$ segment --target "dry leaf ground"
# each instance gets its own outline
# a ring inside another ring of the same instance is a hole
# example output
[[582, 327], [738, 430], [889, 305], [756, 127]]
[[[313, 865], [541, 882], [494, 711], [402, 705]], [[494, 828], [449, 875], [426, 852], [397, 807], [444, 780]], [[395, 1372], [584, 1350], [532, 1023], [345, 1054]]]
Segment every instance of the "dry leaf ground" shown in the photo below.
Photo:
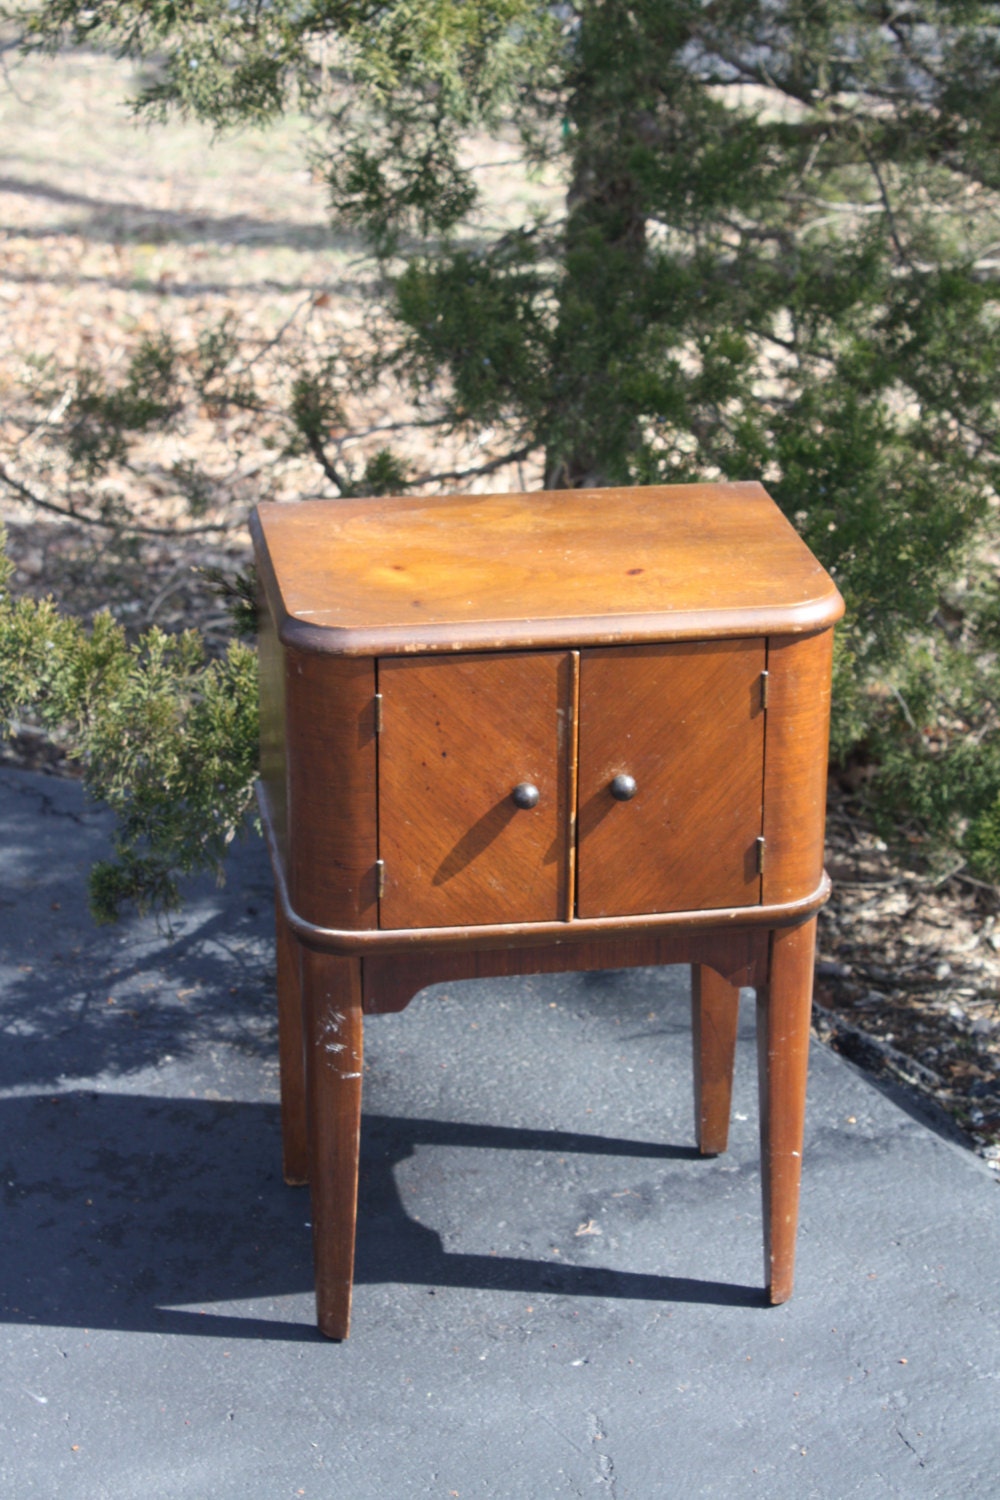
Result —
[[[192, 525], [179, 475], [194, 465], [209, 478], [208, 504], [198, 534], [137, 542], [132, 554], [108, 553], [106, 531], [53, 522], [6, 487], [2, 503], [22, 587], [33, 592], [52, 590], [67, 607], [84, 612], [107, 602], [128, 625], [202, 623], [211, 633], [226, 629], [225, 615], [191, 568], [200, 565], [234, 568], [247, 557], [245, 516], [256, 502], [336, 493], [310, 456], [287, 452], [288, 424], [282, 417], [293, 372], [342, 351], [346, 357], [370, 345], [381, 323], [380, 290], [372, 262], [352, 233], [331, 229], [323, 186], [307, 163], [308, 123], [291, 117], [266, 130], [218, 138], [194, 122], [147, 127], [134, 122], [125, 102], [136, 81], [130, 65], [93, 53], [23, 60], [8, 50], [0, 88], [2, 239], [0, 243], [0, 457], [12, 478], [58, 506], [79, 495], [48, 438], [46, 417], [56, 420], [81, 364], [116, 375], [143, 339], [166, 331], [183, 353], [195, 350], [200, 336], [227, 321], [239, 339], [242, 363], [250, 366], [261, 411], [207, 404], [189, 406], [171, 432], [136, 443], [127, 469], [93, 482], [84, 503], [112, 490], [124, 494], [132, 519], [148, 527]], [[510, 176], [510, 143], [485, 139], [477, 142], [473, 162], [486, 188], [489, 223], [519, 223], [532, 208], [559, 201], [557, 189]], [[444, 447], [417, 431], [391, 434], [393, 449], [417, 473], [483, 461], [494, 433]], [[389, 388], [348, 400], [344, 435], [404, 418], [399, 391]], [[358, 465], [387, 439], [377, 433], [346, 440], [338, 456]], [[481, 489], [536, 483], [538, 475], [504, 471]]]
[[[329, 226], [323, 192], [304, 156], [305, 122], [290, 117], [268, 130], [217, 140], [194, 123], [148, 128], [134, 124], [124, 103], [134, 79], [129, 65], [92, 53], [22, 61], [7, 47], [0, 85], [0, 458], [13, 476], [56, 505], [65, 502], [67, 476], [47, 441], [39, 390], [64, 392], [81, 361], [115, 371], [143, 337], [166, 329], [183, 349], [193, 348], [201, 332], [229, 317], [249, 355], [265, 411], [251, 413], [206, 407], [188, 412], [174, 431], [138, 446], [134, 473], [114, 476], [136, 518], [149, 527], [176, 527], [179, 533], [109, 548], [107, 530], [67, 521], [21, 501], [8, 486], [0, 498], [21, 592], [53, 593], [63, 606], [82, 615], [106, 604], [129, 627], [197, 625], [218, 645], [228, 636], [228, 618], [198, 569], [236, 570], [248, 560], [245, 515], [255, 502], [331, 492], [311, 458], [287, 453], [279, 410], [287, 392], [289, 358], [307, 362], [374, 337], [380, 315], [378, 282], [358, 240]], [[818, 1033], [871, 1071], [900, 1081], [947, 1110], [987, 1158], [1000, 1163], [1000, 909], [996, 890], [956, 877], [942, 884], [900, 864], [874, 833], [859, 797], [832, 781], [828, 861], [836, 892], [822, 919], [816, 1014]], [[534, 208], [558, 203], [559, 184], [526, 183], [508, 165], [509, 145], [484, 139], [476, 148], [491, 222], [517, 223]], [[472, 448], [430, 452], [418, 432], [393, 441], [415, 467], [443, 467], [488, 456], [492, 433], [480, 434]], [[57, 749], [25, 727], [5, 755], [71, 773]], [[175, 474], [194, 463], [212, 480], [207, 511], [193, 524]], [[376, 391], [349, 419], [360, 428], [405, 416], [397, 393]], [[532, 486], [539, 476], [513, 470], [480, 483], [479, 488]], [[376, 435], [352, 445], [362, 456], [382, 440]]]
[[874, 831], [855, 797], [832, 776], [827, 825], [827, 867], [835, 885], [832, 900], [820, 917], [820, 953], [813, 1014], [819, 1035], [866, 1068], [911, 1087], [947, 1112], [985, 1156], [1000, 1169], [1000, 902], [996, 888], [957, 874], [943, 880], [904, 863]]

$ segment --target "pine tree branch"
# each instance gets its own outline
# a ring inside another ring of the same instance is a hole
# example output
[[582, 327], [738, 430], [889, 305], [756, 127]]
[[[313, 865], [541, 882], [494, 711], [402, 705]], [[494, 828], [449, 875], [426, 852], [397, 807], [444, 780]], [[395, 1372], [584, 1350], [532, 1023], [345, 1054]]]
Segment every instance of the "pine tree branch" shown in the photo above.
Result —
[[314, 432], [306, 432], [304, 436], [308, 448], [326, 476], [337, 488], [342, 497], [351, 493], [351, 486], [343, 477], [330, 459], [318, 434]]
[[246, 360], [231, 373], [237, 377], [246, 373], [266, 354], [280, 343], [285, 334], [307, 305], [311, 305], [316, 294], [311, 290], [296, 306], [291, 313], [280, 326], [275, 335], [261, 346], [254, 355]]
[[512, 450], [479, 466], [464, 469], [425, 474], [415, 477], [410, 483], [411, 487], [420, 484], [426, 484], [484, 476], [510, 464], [522, 462], [542, 445], [535, 440], [518, 449]]
[[[895, 37], [903, 56], [909, 65], [920, 70], [942, 90], [948, 87], [951, 80], [932, 67], [924, 56], [916, 54], [898, 18], [893, 16], [886, 21], [887, 28]], [[921, 18], [907, 17], [911, 22]]]
[[156, 527], [93, 516], [85, 512], [78, 511], [70, 505], [63, 506], [39, 495], [9, 473], [5, 466], [0, 462], [0, 480], [30, 504], [60, 517], [77, 523], [105, 528], [109, 530], [134, 534], [182, 539], [189, 536], [203, 535], [229, 530], [229, 523], [211, 523], [201, 526], [184, 528]]
[[898, 231], [897, 223], [885, 181], [878, 164], [869, 147], [867, 141], [861, 140], [862, 149], [877, 186], [884, 209], [891, 239], [902, 262], [912, 267], [910, 259], [902, 244]]
[[342, 448], [345, 444], [361, 440], [370, 436], [412, 430], [441, 428], [445, 423], [441, 417], [408, 419], [374, 424], [369, 427], [352, 430], [336, 440], [338, 449]]

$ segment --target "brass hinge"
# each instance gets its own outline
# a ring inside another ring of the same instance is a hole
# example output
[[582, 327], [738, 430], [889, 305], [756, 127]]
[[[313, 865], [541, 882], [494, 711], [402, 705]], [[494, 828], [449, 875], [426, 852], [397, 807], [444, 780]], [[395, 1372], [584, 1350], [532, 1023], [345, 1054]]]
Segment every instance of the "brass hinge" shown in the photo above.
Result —
[[759, 836], [756, 840], [757, 862], [757, 874], [762, 875], [765, 869], [765, 855], [766, 841], [764, 836]]
[[376, 735], [381, 733], [383, 728], [383, 695], [377, 692], [374, 696], [374, 727]]
[[375, 864], [376, 878], [376, 890], [377, 898], [380, 899], [384, 896], [385, 890], [385, 863], [383, 859], [378, 859]]
[[766, 710], [768, 703], [769, 671], [763, 670], [760, 675], [760, 705], [762, 710]]

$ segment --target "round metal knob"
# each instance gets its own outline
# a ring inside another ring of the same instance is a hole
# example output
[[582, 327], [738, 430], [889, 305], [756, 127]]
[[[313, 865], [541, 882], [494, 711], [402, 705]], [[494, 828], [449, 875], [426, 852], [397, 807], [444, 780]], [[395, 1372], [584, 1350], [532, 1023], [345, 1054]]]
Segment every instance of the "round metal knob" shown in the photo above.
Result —
[[540, 793], [537, 787], [529, 782], [523, 782], [515, 786], [511, 794], [513, 801], [517, 807], [526, 810], [533, 808], [539, 803]]
[[613, 778], [609, 785], [610, 793], [614, 799], [622, 802], [627, 801], [635, 796], [638, 789], [636, 780], [630, 775], [621, 772]]

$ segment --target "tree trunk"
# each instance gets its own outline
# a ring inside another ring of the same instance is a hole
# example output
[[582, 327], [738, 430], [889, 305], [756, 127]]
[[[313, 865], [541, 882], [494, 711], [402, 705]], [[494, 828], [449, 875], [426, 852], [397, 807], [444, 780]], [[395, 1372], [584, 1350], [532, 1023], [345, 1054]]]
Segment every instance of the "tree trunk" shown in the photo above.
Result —
[[646, 326], [642, 311], [646, 278], [648, 204], [635, 164], [649, 146], [663, 81], [650, 76], [650, 52], [633, 7], [607, 0], [603, 6], [583, 6], [565, 127], [573, 144], [573, 169], [567, 201], [563, 275], [552, 358], [552, 393], [546, 433], [546, 488], [597, 486], [626, 482], [637, 432], [625, 375], [639, 353]]
[[567, 199], [566, 254], [553, 356], [553, 396], [546, 453], [545, 488], [596, 487], [622, 481], [632, 425], [614, 378], [614, 369], [628, 360], [629, 346], [619, 341], [641, 283], [646, 244], [646, 221], [640, 191], [620, 160], [580, 151]]

